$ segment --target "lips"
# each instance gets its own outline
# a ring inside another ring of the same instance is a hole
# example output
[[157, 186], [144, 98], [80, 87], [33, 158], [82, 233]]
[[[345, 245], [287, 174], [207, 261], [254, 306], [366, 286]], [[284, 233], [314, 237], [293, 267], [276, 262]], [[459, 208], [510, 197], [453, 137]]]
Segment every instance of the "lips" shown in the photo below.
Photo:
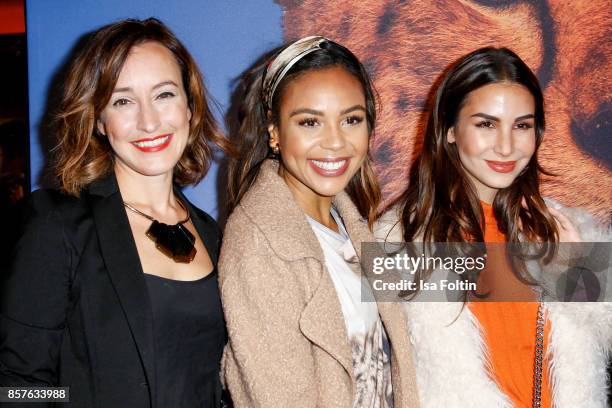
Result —
[[350, 162], [350, 158], [324, 158], [322, 159], [309, 159], [308, 162], [311, 168], [317, 173], [323, 176], [328, 177], [335, 177], [340, 176], [345, 173], [348, 168]]
[[485, 161], [490, 168], [495, 171], [499, 173], [508, 173], [512, 172], [515, 168], [516, 164], [516, 161], [495, 161], [485, 160]]
[[172, 139], [173, 134], [165, 134], [151, 138], [145, 138], [134, 141], [131, 142], [134, 147], [143, 152], [157, 152], [163, 150], [168, 147]]

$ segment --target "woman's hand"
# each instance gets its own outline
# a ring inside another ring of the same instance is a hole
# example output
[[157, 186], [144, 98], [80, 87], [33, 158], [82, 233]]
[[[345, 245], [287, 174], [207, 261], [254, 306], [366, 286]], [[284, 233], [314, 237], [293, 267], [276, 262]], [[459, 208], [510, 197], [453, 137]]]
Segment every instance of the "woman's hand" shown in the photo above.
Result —
[[548, 206], [548, 210], [555, 219], [559, 234], [559, 242], [581, 242], [582, 240], [578, 231], [568, 217], [563, 214], [558, 210], [552, 207]]
[[[547, 208], [551, 215], [554, 217], [558, 231], [559, 235], [559, 242], [582, 242], [581, 236], [577, 229], [567, 216], [566, 216], [561, 212], [548, 204]], [[523, 196], [521, 203], [524, 209], [528, 209], [527, 202]], [[518, 226], [522, 231], [522, 223]]]

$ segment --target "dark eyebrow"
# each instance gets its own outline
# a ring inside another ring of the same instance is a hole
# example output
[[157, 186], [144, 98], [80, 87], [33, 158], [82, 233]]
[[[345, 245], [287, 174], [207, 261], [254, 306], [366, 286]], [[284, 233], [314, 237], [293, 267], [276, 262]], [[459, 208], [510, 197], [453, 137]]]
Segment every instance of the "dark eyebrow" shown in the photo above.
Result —
[[113, 94], [114, 93], [128, 92], [132, 90], [132, 88], [130, 87], [124, 87], [122, 88], [116, 88], [113, 90]]
[[473, 117], [482, 117], [482, 118], [494, 121], [499, 122], [499, 118], [483, 113], [477, 113], [470, 116]]
[[527, 114], [516, 118], [515, 121], [519, 121], [529, 119], [535, 118], [534, 114]]
[[367, 110], [361, 105], [355, 105], [342, 111], [341, 112], [340, 114], [343, 115], [352, 112], [356, 110], [360, 110], [365, 112]]
[[157, 89], [166, 85], [172, 85], [176, 87], [178, 87], [178, 83], [177, 85], [174, 81], [171, 80], [169, 80], [160, 83], [154, 86], [153, 89]]
[[[488, 115], [484, 113], [477, 113], [472, 115], [472, 117], [481, 117], [485, 119], [494, 121], [499, 122], [499, 118], [498, 118], [494, 116]], [[534, 114], [527, 114], [522, 116], [515, 118], [515, 122], [528, 119], [531, 119], [535, 117]]]
[[[324, 116], [324, 113], [321, 111], [305, 108], [301, 108], [303, 109], [298, 109], [294, 111], [290, 114], [290, 117], [300, 114], [305, 113], [314, 115], [319, 116]], [[348, 113], [352, 112], [356, 110], [360, 110], [365, 112], [365, 108], [361, 105], [355, 105], [351, 107], [344, 110], [340, 112], [340, 115], [344, 115]]]
[[[178, 86], [174, 81], [170, 80], [159, 83], [153, 87], [154, 90], [167, 85], [172, 85], [178, 87]], [[125, 92], [129, 92], [133, 90], [131, 87], [125, 87], [121, 88], [117, 88], [113, 90], [113, 93]]]
[[298, 109], [292, 112], [291, 113], [289, 116], [290, 117], [300, 114], [305, 113], [314, 115], [319, 116], [324, 116], [323, 112], [311, 109], [305, 108], [300, 108], [302, 109]]

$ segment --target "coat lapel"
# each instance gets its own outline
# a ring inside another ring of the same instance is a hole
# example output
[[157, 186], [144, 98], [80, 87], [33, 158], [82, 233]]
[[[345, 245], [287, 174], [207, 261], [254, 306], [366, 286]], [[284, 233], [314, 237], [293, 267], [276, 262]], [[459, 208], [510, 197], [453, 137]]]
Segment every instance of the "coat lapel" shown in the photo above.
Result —
[[324, 350], [341, 364], [352, 378], [353, 374], [352, 352], [348, 342], [348, 337], [339, 299], [332, 280], [326, 268], [322, 249], [303, 212], [296, 202], [284, 181], [277, 175], [278, 163], [268, 159], [262, 166], [256, 182], [239, 205], [262, 232], [277, 257], [288, 262], [305, 261], [316, 280], [312, 284], [316, 289], [302, 312], [299, 324], [303, 334], [314, 344]]
[[349, 376], [353, 379], [354, 373], [351, 348], [348, 343], [348, 336], [345, 323], [340, 304], [335, 287], [327, 271], [321, 268], [321, 274], [318, 286], [313, 295], [300, 316], [300, 328], [303, 334], [312, 342], [324, 350], [338, 361], [346, 371]]
[[135, 243], [114, 174], [107, 178], [93, 183], [89, 189], [90, 201], [103, 258], [112, 283], [116, 291], [130, 328], [140, 355], [149, 386], [152, 401], [154, 401], [155, 380], [154, 353], [152, 321], [152, 313], [150, 307], [150, 302], [141, 264], [137, 252]]
[[[331, 277], [325, 267], [324, 255], [318, 241], [303, 212], [294, 199], [288, 187], [278, 174], [278, 164], [268, 159], [262, 165], [256, 182], [239, 205], [262, 232], [276, 256], [288, 262], [297, 260], [312, 259], [309, 269], [316, 270], [315, 292], [301, 314], [300, 327], [303, 333], [312, 343], [316, 344], [337, 360], [351, 377], [354, 378], [352, 355], [340, 302]], [[379, 313], [390, 340], [395, 361], [394, 374], [395, 398], [398, 407], [415, 406], [417, 400], [416, 379], [408, 333], [407, 320], [399, 305], [394, 303], [378, 303]], [[374, 243], [375, 239], [347, 193], [341, 192], [334, 199], [333, 203], [343, 221], [360, 262], [362, 258], [361, 243], [368, 242]], [[405, 395], [401, 391], [407, 391]]]

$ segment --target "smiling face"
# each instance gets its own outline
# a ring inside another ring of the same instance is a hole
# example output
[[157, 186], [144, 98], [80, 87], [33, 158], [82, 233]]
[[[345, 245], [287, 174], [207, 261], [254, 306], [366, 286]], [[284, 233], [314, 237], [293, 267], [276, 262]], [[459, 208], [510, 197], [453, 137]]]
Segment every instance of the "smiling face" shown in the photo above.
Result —
[[181, 157], [187, 144], [189, 133], [189, 123], [191, 116], [179, 66], [172, 52], [159, 43], [148, 42], [132, 48], [122, 68], [110, 100], [103, 110], [97, 123], [98, 131], [107, 137], [115, 155], [115, 170], [118, 176], [124, 174], [151, 176], [171, 176], [174, 167]]
[[478, 88], [468, 94], [460, 111], [455, 126], [450, 129], [447, 136], [449, 143], [456, 143], [461, 163], [475, 187], [480, 199], [488, 203], [492, 202], [498, 190], [510, 186], [529, 162], [535, 151], [536, 141], [534, 117], [535, 109], [534, 98], [526, 88], [516, 83], [495, 83]]
[[302, 207], [309, 206], [320, 198], [331, 198], [343, 190], [361, 166], [367, 154], [369, 137], [366, 116], [366, 103], [362, 84], [343, 67], [332, 67], [305, 73], [297, 77], [287, 84], [281, 97], [278, 127], [271, 124], [269, 128], [271, 148], [276, 145], [280, 148], [281, 164], [279, 172]]

